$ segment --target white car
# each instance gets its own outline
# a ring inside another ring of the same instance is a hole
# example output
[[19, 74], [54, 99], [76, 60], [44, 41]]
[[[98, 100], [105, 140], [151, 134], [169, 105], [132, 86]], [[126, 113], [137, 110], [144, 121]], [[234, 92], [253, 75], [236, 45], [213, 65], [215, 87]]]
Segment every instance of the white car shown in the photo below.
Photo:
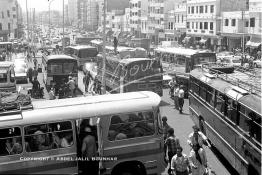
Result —
[[261, 59], [258, 59], [253, 61], [254, 67], [259, 68], [260, 67], [261, 69], [262, 65], [261, 67], [262, 61]]
[[224, 58], [220, 59], [220, 61], [219, 62], [227, 65], [237, 67], [241, 66], [241, 58], [240, 58], [237, 56], [225, 56]]

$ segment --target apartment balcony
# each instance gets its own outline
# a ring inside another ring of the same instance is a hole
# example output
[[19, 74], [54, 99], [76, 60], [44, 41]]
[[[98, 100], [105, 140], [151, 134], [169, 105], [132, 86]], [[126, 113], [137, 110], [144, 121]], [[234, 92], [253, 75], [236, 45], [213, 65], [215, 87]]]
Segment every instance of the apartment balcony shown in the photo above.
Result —
[[187, 29], [186, 31], [188, 34], [199, 35], [211, 36], [215, 36], [216, 35], [216, 31], [212, 30], [198, 29]]
[[198, 14], [200, 13], [196, 14], [187, 14], [187, 19], [201, 19], [216, 20], [218, 18], [214, 13], [210, 14], [212, 13], [202, 14]]
[[164, 7], [164, 3], [159, 3], [151, 2], [149, 5], [149, 7]]

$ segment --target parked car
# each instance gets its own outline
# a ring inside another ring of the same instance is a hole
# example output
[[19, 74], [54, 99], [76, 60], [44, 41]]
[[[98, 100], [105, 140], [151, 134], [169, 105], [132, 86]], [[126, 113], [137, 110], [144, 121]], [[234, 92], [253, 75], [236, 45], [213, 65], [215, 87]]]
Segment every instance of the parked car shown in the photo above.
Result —
[[262, 61], [261, 59], [258, 59], [253, 61], [254, 67], [259, 68], [260, 67], [261, 69], [262, 65], [261, 67]]

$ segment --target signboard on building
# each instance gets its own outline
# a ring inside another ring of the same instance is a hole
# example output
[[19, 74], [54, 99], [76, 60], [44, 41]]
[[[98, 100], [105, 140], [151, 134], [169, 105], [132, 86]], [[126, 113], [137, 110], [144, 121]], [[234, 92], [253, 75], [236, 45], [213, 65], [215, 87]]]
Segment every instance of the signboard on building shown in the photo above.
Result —
[[163, 32], [159, 32], [158, 35], [158, 37], [164, 39], [165, 37], [165, 33]]

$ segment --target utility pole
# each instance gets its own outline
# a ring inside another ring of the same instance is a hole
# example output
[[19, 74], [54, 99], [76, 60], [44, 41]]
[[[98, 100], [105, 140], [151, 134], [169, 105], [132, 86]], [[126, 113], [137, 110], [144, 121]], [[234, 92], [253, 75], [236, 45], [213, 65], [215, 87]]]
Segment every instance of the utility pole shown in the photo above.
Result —
[[245, 12], [243, 8], [242, 13], [242, 17], [243, 29], [242, 42], [242, 55], [244, 58], [245, 48], [245, 22], [244, 17], [245, 13], [244, 15]]
[[103, 19], [104, 17], [103, 26], [103, 61], [102, 76], [102, 94], [105, 94], [106, 92], [105, 74], [106, 62], [105, 46], [106, 42], [106, 0], [104, 0]]
[[64, 0], [63, 1], [63, 33], [62, 46], [62, 50], [64, 50], [65, 41], [64, 36]]
[[26, 7], [27, 21], [27, 40], [29, 40], [29, 24], [28, 11], [27, 0], [26, 1]]

